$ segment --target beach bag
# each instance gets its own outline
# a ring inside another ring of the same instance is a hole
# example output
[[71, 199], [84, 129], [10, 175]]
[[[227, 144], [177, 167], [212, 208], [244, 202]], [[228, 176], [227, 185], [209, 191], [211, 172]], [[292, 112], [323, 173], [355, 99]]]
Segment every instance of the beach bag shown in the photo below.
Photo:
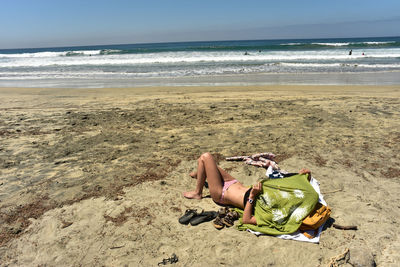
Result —
[[[319, 227], [322, 225], [330, 218], [331, 210], [329, 207], [324, 205], [320, 203], [317, 203], [316, 207], [314, 209], [308, 216], [304, 218], [301, 225], [299, 229], [305, 236], [309, 238], [309, 239], [314, 238], [317, 233]], [[310, 230], [314, 230], [313, 233], [315, 234], [310, 234], [308, 231]]]

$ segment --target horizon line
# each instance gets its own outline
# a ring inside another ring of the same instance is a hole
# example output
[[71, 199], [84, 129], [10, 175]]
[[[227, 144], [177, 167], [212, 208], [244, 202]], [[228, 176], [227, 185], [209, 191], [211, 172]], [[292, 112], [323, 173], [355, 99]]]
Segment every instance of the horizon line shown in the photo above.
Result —
[[356, 39], [379, 38], [400, 38], [400, 36], [367, 36], [363, 37], [334, 37], [326, 38], [328, 37], [318, 38], [319, 37], [311, 38], [283, 38], [257, 39], [259, 38], [253, 39], [236, 39], [216, 40], [212, 40], [190, 41], [170, 41], [148, 42], [126, 43], [121, 43], [99, 44], [77, 45], [48, 46], [38, 47], [30, 47], [8, 48], [0, 48], [0, 50], [12, 50], [35, 49], [40, 49], [63, 48], [72, 48], [85, 47], [108, 46], [133, 45], [163, 44], [184, 43], [190, 43], [213, 42], [221, 42], [244, 41], [276, 41], [283, 40], [281, 41], [292, 40], [310, 40], [317, 39], [321, 40], [334, 39]]

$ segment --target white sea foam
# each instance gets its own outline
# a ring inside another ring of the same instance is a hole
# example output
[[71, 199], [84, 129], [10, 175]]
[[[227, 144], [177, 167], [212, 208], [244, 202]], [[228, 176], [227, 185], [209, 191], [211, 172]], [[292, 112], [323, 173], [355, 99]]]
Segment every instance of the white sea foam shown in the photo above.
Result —
[[121, 53], [122, 51], [123, 50], [115, 49], [103, 49], [105, 50], [101, 50], [100, 53], [101, 54], [112, 54]]
[[71, 55], [99, 55], [101, 51], [102, 50], [81, 50], [77, 51], [72, 51], [52, 52], [43, 52], [27, 53], [7, 54], [0, 54], [0, 58], [48, 58], [64, 56]]
[[345, 42], [343, 43], [311, 43], [314, 44], [318, 45], [331, 46], [347, 46], [351, 43]]
[[87, 56], [98, 55], [103, 51], [101, 50], [81, 50], [77, 51], [73, 51], [63, 52], [61, 55], [61, 56], [76, 55], [78, 56], [81, 55]]
[[281, 65], [285, 67], [302, 68], [324, 68], [335, 69], [348, 67], [355, 68], [359, 68], [380, 69], [400, 69], [400, 63], [396, 64], [369, 64], [349, 63], [281, 63]]
[[[183, 64], [230, 63], [251, 63], [260, 64], [264, 63], [268, 64], [277, 63], [305, 63], [302, 61], [314, 61], [310, 63], [319, 64], [325, 61], [337, 61], [339, 62], [352, 61], [359, 59], [381, 59], [400, 58], [400, 48], [383, 50], [377, 49], [373, 51], [366, 50], [363, 56], [360, 50], [359, 52], [354, 51], [352, 56], [347, 55], [344, 51], [302, 51], [301, 52], [289, 51], [257, 53], [246, 55], [236, 52], [163, 52], [163, 53], [100, 55], [101, 50], [79, 51], [82, 55], [68, 56], [64, 53], [54, 52], [45, 52], [30, 54], [14, 54], [10, 55], [4, 54], [0, 54], [0, 67], [32, 67], [55, 66], [99, 66], [116, 65], [125, 66], [129, 65], [170, 64]], [[64, 56], [53, 56], [57, 53]], [[86, 55], [94, 55], [89, 57]]]
[[[353, 54], [349, 55], [344, 45], [363, 44], [363, 42], [355, 43], [348, 41], [344, 42], [326, 43], [315, 40], [315, 44], [322, 44], [331, 46], [323, 49], [307, 48], [307, 43], [297, 42], [282, 44], [280, 50], [249, 50], [249, 55], [244, 55], [244, 51], [232, 50], [217, 50], [177, 51], [147, 48], [143, 50], [132, 48], [121, 49], [99, 49], [95, 47], [82, 50], [72, 48], [72, 51], [47, 51], [31, 53], [18, 53], [10, 54], [0, 51], [0, 81], [32, 79], [38, 80], [55, 79], [80, 79], [105, 80], [161, 78], [194, 78], [212, 76], [226, 76], [240, 74], [250, 74], [307, 73], [350, 72], [370, 72], [395, 71], [400, 70], [400, 48], [389, 47], [384, 49], [378, 45], [394, 42], [364, 42], [372, 47], [366, 47], [353, 48]], [[298, 45], [300, 49], [292, 50], [289, 45]], [[372, 46], [376, 44], [376, 49]]]
[[0, 54], [0, 58], [31, 58], [48, 57], [55, 57], [59, 56], [64, 55], [67, 53], [65, 52], [39, 52], [35, 53], [27, 53], [9, 54]]
[[352, 45], [359, 45], [363, 44], [370, 45], [375, 45], [392, 44], [396, 42], [394, 41], [367, 41], [365, 42], [338, 42], [334, 43], [330, 42], [315, 42], [309, 43], [295, 42], [291, 43], [281, 44], [283, 46], [293, 46], [306, 45], [308, 44], [325, 46], [340, 47]]
[[388, 44], [395, 43], [395, 41], [390, 41], [382, 42], [378, 42], [374, 41], [376, 42], [370, 41], [372, 42], [364, 42], [362, 43], [369, 44], [377, 45], [380, 44]]
[[343, 42], [335, 43], [317, 42], [311, 44], [313, 44], [327, 46], [337, 46], [337, 47], [353, 45], [365, 44], [370, 45], [375, 45], [388, 44], [395, 43], [395, 41], [389, 41], [383, 42], [372, 41], [368, 42]]

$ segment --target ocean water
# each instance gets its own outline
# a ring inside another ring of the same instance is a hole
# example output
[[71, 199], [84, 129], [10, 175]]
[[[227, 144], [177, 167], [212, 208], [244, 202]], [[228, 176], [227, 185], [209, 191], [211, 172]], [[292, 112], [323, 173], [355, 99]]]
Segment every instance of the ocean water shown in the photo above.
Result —
[[400, 37], [376, 38], [274, 40], [224, 41], [165, 43], [67, 47], [0, 50], [0, 86], [55, 87], [106, 87], [160, 85], [229, 84], [313, 83], [332, 84], [400, 84]]

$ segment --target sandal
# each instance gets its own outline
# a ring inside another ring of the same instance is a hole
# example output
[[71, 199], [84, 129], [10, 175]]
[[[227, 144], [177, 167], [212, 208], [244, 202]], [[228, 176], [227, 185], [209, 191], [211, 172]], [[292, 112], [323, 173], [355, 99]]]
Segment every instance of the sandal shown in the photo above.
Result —
[[218, 230], [220, 230], [225, 226], [223, 222], [222, 221], [221, 217], [217, 216], [215, 220], [213, 222], [214, 227]]
[[220, 208], [218, 212], [218, 216], [216, 218], [213, 222], [214, 227], [219, 230], [221, 230], [225, 225], [222, 220], [222, 218], [224, 218], [229, 211], [229, 208], [225, 207], [221, 208]]
[[158, 263], [158, 266], [162, 264], [163, 265], [167, 265], [165, 264], [170, 263], [172, 264], [178, 262], [178, 258], [174, 252], [170, 258], [166, 258], [162, 260], [162, 261]]
[[238, 212], [234, 211], [230, 211], [224, 218], [222, 218], [223, 225], [224, 224], [228, 227], [230, 227], [234, 225], [234, 221], [238, 219], [239, 217], [239, 216]]
[[231, 210], [227, 207], [223, 207], [221, 208], [220, 208], [218, 212], [220, 217], [222, 218], [226, 216], [230, 211]]
[[218, 213], [215, 211], [207, 211], [203, 212], [194, 217], [190, 220], [190, 224], [193, 226], [195, 226], [201, 223], [210, 221], [217, 217]]
[[185, 213], [182, 217], [180, 217], [178, 221], [180, 222], [178, 223], [184, 224], [188, 224], [192, 218], [198, 215], [197, 210], [193, 209], [187, 209]]

